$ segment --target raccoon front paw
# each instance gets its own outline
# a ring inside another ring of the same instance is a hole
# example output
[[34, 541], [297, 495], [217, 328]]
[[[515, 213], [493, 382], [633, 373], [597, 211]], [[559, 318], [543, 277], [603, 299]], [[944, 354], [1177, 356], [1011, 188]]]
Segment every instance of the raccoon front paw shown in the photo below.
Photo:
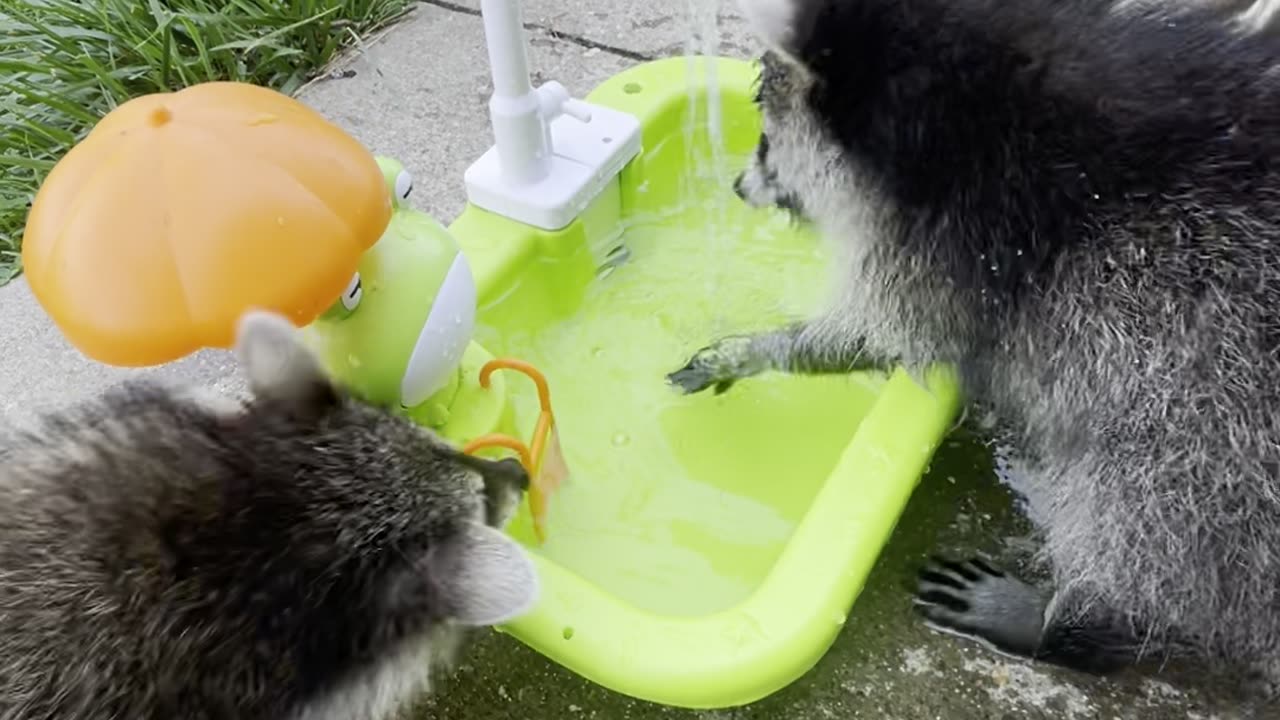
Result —
[[919, 573], [914, 605], [928, 627], [938, 632], [974, 640], [999, 653], [1026, 658], [1035, 657], [1043, 634], [1045, 611], [1049, 598], [1037, 588], [1007, 575], [1002, 571], [980, 559], [974, 558], [964, 562], [936, 558]]
[[736, 336], [723, 339], [699, 351], [680, 369], [667, 375], [667, 381], [685, 394], [693, 394], [713, 386], [716, 396], [726, 392], [736, 381], [758, 373], [751, 352], [751, 338], [743, 336]]

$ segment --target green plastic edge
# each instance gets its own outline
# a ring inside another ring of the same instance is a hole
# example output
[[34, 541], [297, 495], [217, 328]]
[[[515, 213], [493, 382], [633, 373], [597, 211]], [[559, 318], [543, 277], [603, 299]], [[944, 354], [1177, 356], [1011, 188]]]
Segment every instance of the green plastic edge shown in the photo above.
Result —
[[[542, 598], [532, 612], [501, 628], [555, 662], [601, 686], [646, 701], [694, 709], [730, 708], [759, 700], [790, 684], [812, 668], [829, 648], [939, 443], [949, 431], [961, 404], [953, 374], [946, 368], [929, 369], [923, 387], [902, 370], [894, 371], [760, 589], [737, 606], [704, 617], [668, 617], [641, 610], [609, 594], [569, 570], [533, 553], [542, 584]], [[694, 61], [678, 57], [642, 63], [603, 82], [586, 100], [632, 113], [641, 121], [645, 136], [682, 129], [654, 127], [666, 108], [689, 101], [691, 84], [704, 91], [708, 75], [700, 63], [711, 61], [721, 88], [749, 89], [758, 75], [753, 63], [725, 57]], [[463, 247], [475, 273], [480, 305], [498, 301], [526, 263], [557, 241], [579, 241], [600, 218], [548, 233], [469, 205], [450, 228]], [[615, 185], [598, 204], [616, 206], [619, 191]], [[622, 173], [621, 182], [640, 182], [630, 167]]]

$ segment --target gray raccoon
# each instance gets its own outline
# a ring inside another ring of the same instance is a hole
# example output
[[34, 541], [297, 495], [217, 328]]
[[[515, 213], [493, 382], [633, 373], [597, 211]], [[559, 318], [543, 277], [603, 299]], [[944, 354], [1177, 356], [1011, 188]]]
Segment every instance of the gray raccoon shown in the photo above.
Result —
[[275, 315], [252, 311], [238, 327], [237, 350], [252, 393], [247, 402], [212, 404], [151, 384], [128, 384], [91, 403], [45, 418], [36, 428], [8, 434], [0, 449], [0, 717], [6, 720], [172, 719], [309, 720], [388, 718], [426, 689], [432, 667], [448, 660], [466, 627], [496, 624], [525, 612], [537, 598], [537, 577], [526, 554], [500, 531], [529, 481], [517, 462], [480, 460], [461, 454], [404, 418], [365, 403], [330, 382], [287, 320]]
[[1043, 592], [982, 561], [933, 563], [921, 573], [916, 605], [932, 627], [986, 642], [1005, 652], [1094, 672], [1108, 672], [1155, 654], [1189, 654], [1228, 668], [1240, 663], [1275, 671], [1280, 647], [1280, 44], [1240, 29], [1239, 18], [1210, 3], [1116, 5], [1098, 0], [742, 0], [745, 13], [767, 45], [759, 91], [765, 129], [750, 167], [734, 182], [738, 194], [751, 206], [780, 206], [817, 227], [843, 258], [841, 296], [822, 316], [770, 332], [725, 338], [698, 352], [668, 379], [685, 392], [725, 389], [759, 372], [834, 373], [944, 362], [955, 367], [968, 399], [991, 408], [1008, 428], [1009, 440], [1033, 464], [1028, 480], [1053, 578], [1053, 592]]

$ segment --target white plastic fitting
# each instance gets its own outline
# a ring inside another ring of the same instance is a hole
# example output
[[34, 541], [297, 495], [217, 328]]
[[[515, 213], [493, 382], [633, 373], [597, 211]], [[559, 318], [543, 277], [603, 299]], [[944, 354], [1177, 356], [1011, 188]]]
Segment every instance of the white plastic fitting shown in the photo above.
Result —
[[534, 90], [529, 80], [524, 30], [518, 0], [482, 0], [481, 5], [494, 88], [489, 104], [495, 144], [466, 171], [464, 178], [469, 200], [476, 206], [543, 229], [556, 231], [570, 224], [640, 151], [640, 124], [634, 116], [577, 100], [558, 82], [550, 81]]

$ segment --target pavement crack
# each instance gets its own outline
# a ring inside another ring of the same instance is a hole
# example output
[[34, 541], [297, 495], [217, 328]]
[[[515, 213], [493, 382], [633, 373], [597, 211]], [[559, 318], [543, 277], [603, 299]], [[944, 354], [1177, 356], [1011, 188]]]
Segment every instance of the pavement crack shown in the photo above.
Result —
[[[529, 22], [524, 22], [523, 26], [526, 30], [541, 33], [553, 39], [571, 43], [587, 49], [592, 49], [608, 53], [637, 62], [644, 62], [655, 60], [655, 56], [645, 53], [635, 51], [596, 41], [574, 33], [567, 33], [539, 23]], [[419, 0], [424, 4], [440, 8], [452, 12], [478, 17], [482, 17], [482, 13], [477, 9], [445, 0]]]

